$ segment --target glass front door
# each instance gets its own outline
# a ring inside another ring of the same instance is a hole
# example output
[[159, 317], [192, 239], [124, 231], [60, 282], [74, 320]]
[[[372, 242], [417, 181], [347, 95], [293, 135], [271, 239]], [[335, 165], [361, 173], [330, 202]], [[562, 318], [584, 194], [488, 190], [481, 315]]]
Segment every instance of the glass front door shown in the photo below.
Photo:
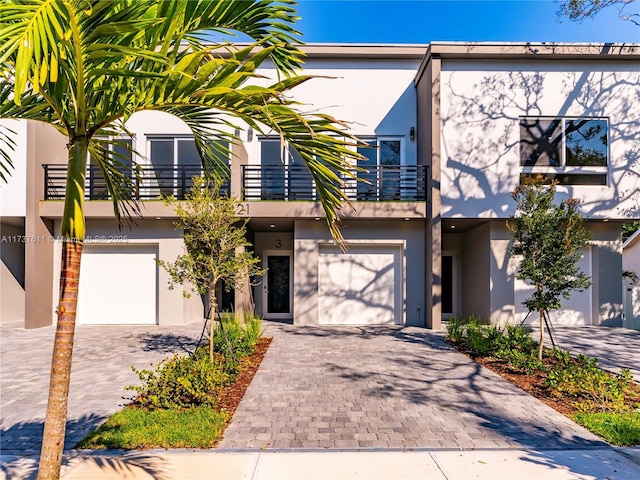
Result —
[[266, 277], [266, 282], [264, 286], [265, 296], [265, 318], [274, 318], [285, 319], [292, 318], [291, 299], [291, 254], [266, 255], [266, 266], [267, 270]]

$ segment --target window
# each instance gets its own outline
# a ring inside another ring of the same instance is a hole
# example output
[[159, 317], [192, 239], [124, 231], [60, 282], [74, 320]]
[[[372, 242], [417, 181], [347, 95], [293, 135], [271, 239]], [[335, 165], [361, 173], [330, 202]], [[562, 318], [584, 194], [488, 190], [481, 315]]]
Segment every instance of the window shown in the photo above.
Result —
[[[116, 162], [120, 164], [116, 168], [129, 178], [133, 178], [133, 162], [132, 158], [133, 142], [131, 138], [104, 137], [101, 139], [103, 147], [113, 152], [113, 156]], [[90, 155], [89, 158], [86, 193], [89, 199], [93, 200], [100, 199], [108, 199], [109, 197], [103, 172]]]
[[280, 139], [262, 138], [260, 142], [260, 149], [261, 167], [260, 172], [261, 200], [315, 200], [314, 184], [310, 173], [304, 161], [294, 148], [283, 149]]
[[607, 185], [608, 149], [608, 120], [597, 118], [540, 118], [522, 117], [520, 121], [520, 147], [522, 174], [526, 176], [541, 174], [552, 180], [556, 178], [561, 184], [576, 185]]
[[385, 138], [382, 137], [366, 141], [369, 147], [358, 147], [357, 151], [366, 158], [358, 161], [358, 166], [368, 171], [358, 173], [358, 177], [367, 181], [369, 183], [357, 182], [357, 200], [362, 201], [384, 199], [400, 200], [401, 184], [402, 142], [401, 138]]
[[175, 195], [182, 198], [191, 185], [193, 176], [201, 174], [201, 160], [193, 138], [167, 137], [163, 138], [149, 138], [149, 153], [152, 170], [150, 181], [150, 188], [158, 195]]
[[[182, 199], [193, 184], [192, 177], [202, 174], [202, 162], [193, 137], [154, 137], [149, 139], [149, 153], [152, 171], [150, 177], [149, 185], [151, 192], [151, 196], [172, 195]], [[228, 149], [228, 142], [222, 142], [222, 149]], [[223, 163], [229, 164], [228, 157]]]

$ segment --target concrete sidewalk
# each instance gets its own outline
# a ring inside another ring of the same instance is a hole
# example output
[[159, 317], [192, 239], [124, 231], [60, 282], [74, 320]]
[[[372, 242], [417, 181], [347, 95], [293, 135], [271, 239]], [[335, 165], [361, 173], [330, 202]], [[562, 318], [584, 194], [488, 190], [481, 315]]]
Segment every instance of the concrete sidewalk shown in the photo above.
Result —
[[[459, 480], [468, 479], [491, 480], [605, 480], [628, 480], [640, 477], [640, 449], [596, 449], [552, 450], [537, 449], [525, 450], [502, 449], [484, 450], [362, 451], [292, 451], [248, 452], [198, 451], [186, 450], [88, 453], [83, 451], [77, 451], [66, 456], [62, 474], [63, 480], [113, 480], [117, 479], [138, 480], [197, 480], [201, 479], [232, 480], [425, 480]], [[36, 477], [36, 457], [26, 457], [13, 459], [3, 457], [3, 478], [7, 480], [30, 480]]]

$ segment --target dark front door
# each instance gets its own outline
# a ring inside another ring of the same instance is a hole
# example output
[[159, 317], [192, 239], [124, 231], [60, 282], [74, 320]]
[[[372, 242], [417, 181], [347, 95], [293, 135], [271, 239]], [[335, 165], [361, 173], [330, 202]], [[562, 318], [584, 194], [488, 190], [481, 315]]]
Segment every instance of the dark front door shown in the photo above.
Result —
[[291, 257], [288, 255], [268, 255], [267, 260], [267, 299], [267, 316], [273, 318], [289, 318], [291, 314], [291, 286], [291, 278], [290, 269]]
[[453, 272], [453, 257], [450, 255], [442, 255], [442, 275], [441, 279], [442, 305], [442, 314], [450, 316], [454, 313], [454, 301], [453, 303], [454, 295]]

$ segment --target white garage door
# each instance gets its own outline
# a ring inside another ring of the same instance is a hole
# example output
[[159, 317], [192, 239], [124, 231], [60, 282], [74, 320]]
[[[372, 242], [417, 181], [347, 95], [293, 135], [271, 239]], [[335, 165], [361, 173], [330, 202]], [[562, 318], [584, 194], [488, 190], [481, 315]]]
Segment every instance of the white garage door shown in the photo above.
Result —
[[77, 317], [79, 324], [156, 324], [157, 267], [155, 261], [157, 254], [157, 247], [149, 246], [104, 246], [86, 245], [82, 253]]
[[[581, 292], [573, 291], [569, 299], [561, 298], [561, 309], [548, 312], [553, 325], [592, 325], [592, 287], [589, 288]], [[539, 313], [533, 312], [527, 317], [527, 309], [522, 303], [525, 299], [529, 298], [534, 291], [535, 288], [521, 280], [516, 279], [514, 283], [515, 289], [515, 299], [516, 321], [520, 322], [527, 318], [527, 324], [539, 324]], [[579, 270], [592, 278], [592, 269], [591, 250], [589, 246], [581, 250], [582, 255], [577, 264]]]
[[318, 272], [318, 316], [320, 324], [348, 325], [402, 324], [403, 279], [402, 264], [402, 250], [400, 246], [351, 246], [345, 254], [336, 247], [330, 246], [320, 246]]

